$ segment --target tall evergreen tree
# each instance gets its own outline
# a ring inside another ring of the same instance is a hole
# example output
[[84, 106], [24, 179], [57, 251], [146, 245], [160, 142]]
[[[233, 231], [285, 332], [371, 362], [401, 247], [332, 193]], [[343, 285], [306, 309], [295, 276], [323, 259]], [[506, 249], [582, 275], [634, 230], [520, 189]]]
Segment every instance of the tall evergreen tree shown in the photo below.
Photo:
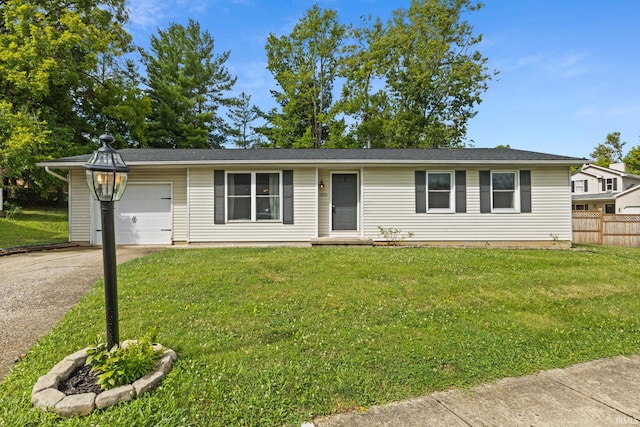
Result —
[[251, 96], [242, 92], [238, 100], [238, 105], [230, 108], [227, 115], [231, 122], [230, 126], [231, 130], [231, 138], [237, 147], [247, 149], [259, 144], [260, 139], [254, 128], [251, 124], [261, 116], [260, 110], [255, 106], [251, 104]]
[[198, 22], [190, 19], [188, 25], [172, 24], [165, 30], [160, 30], [157, 36], [151, 36], [150, 52], [142, 52], [143, 61], [146, 67], [148, 94], [152, 100], [152, 112], [148, 122], [147, 145], [151, 147], [178, 148], [216, 148], [221, 146], [229, 134], [229, 129], [218, 113], [219, 107], [228, 107], [238, 104], [235, 99], [227, 95], [235, 83], [237, 78], [231, 76], [225, 65], [231, 52], [229, 50], [219, 55], [214, 55], [214, 40], [208, 31], [202, 31]]

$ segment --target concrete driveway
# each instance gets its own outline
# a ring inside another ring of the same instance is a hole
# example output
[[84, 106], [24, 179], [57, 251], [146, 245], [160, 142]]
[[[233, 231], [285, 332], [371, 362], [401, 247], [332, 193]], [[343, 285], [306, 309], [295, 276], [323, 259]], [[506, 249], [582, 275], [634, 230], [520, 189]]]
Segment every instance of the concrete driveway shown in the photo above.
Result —
[[[84, 296], [103, 275], [102, 248], [85, 247], [71, 249], [25, 253], [0, 257], [0, 380], [8, 373], [12, 365], [41, 337], [60, 321], [64, 314]], [[162, 249], [164, 247], [146, 247], [129, 246], [117, 248], [116, 258], [119, 263]]]

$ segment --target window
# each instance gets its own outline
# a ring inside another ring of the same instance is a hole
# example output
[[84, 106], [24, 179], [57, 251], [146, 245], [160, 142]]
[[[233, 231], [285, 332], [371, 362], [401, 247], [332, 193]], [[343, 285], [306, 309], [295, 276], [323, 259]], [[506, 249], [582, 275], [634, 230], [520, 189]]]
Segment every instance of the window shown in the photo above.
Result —
[[499, 171], [479, 170], [480, 196], [480, 213], [505, 212], [510, 212], [532, 213], [532, 174], [530, 170], [510, 171]]
[[574, 205], [573, 206], [573, 210], [583, 211], [584, 210], [588, 210], [588, 204], [576, 204]]
[[491, 176], [492, 194], [492, 206], [493, 210], [513, 210], [517, 208], [516, 203], [516, 189], [517, 185], [516, 174], [515, 172], [492, 172]]
[[243, 220], [247, 221], [280, 220], [280, 173], [227, 173], [227, 216], [228, 220]]
[[278, 220], [280, 217], [280, 186], [279, 184], [280, 178], [278, 173], [256, 173], [256, 220]]
[[606, 191], [616, 191], [617, 189], [617, 178], [605, 178], [603, 182], [603, 190]]
[[577, 180], [575, 181], [574, 182], [574, 192], [584, 192], [584, 180]]
[[615, 214], [615, 204], [605, 204], [605, 213], [608, 214]]
[[429, 172], [422, 170], [416, 170], [414, 174], [415, 176], [415, 213], [425, 213], [428, 211], [437, 213], [442, 212], [447, 212], [466, 213], [467, 209], [466, 196], [467, 196], [466, 181], [466, 170], [457, 170], [454, 172]]
[[452, 172], [427, 172], [427, 205], [429, 211], [438, 210], [445, 210], [450, 211], [453, 205], [452, 196], [453, 198], [452, 183]]

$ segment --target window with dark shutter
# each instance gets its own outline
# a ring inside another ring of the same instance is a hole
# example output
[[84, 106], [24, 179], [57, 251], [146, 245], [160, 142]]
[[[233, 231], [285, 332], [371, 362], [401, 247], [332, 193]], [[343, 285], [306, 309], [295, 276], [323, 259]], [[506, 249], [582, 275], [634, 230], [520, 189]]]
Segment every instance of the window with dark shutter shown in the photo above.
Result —
[[491, 171], [479, 171], [480, 191], [480, 213], [491, 213]]
[[416, 213], [426, 213], [426, 171], [415, 171], [415, 205]]
[[455, 209], [456, 213], [466, 213], [466, 171], [462, 170], [457, 170], [459, 171], [455, 171]]
[[294, 222], [293, 190], [293, 170], [282, 170], [283, 190], [283, 224], [293, 224]]
[[214, 224], [225, 224], [225, 170], [214, 170]]
[[521, 212], [525, 212], [527, 213], [532, 211], [531, 200], [531, 170], [520, 170], [520, 202]]

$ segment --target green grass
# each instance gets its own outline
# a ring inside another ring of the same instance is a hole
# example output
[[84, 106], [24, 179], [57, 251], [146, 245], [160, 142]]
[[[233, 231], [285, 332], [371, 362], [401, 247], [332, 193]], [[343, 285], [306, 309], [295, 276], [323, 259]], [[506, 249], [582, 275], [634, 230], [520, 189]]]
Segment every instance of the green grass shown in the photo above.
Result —
[[48, 208], [46, 209], [22, 210], [14, 219], [0, 218], [0, 248], [6, 248], [38, 244], [68, 242], [67, 208]]
[[176, 350], [180, 358], [160, 388], [131, 402], [95, 412], [85, 418], [64, 420], [30, 407], [30, 391], [36, 380], [66, 355], [93, 343], [104, 330], [104, 310], [101, 283], [77, 305], [51, 333], [39, 341], [0, 386], [0, 425], [58, 425], [83, 426], [103, 425], [154, 426], [197, 425], [297, 425], [316, 416], [403, 399], [453, 387], [468, 387], [508, 376], [518, 376], [598, 358], [639, 352], [640, 336], [640, 250], [598, 247], [580, 251], [373, 248], [295, 248], [167, 250], [125, 264], [119, 268], [120, 338], [138, 338], [156, 326], [159, 342]]

